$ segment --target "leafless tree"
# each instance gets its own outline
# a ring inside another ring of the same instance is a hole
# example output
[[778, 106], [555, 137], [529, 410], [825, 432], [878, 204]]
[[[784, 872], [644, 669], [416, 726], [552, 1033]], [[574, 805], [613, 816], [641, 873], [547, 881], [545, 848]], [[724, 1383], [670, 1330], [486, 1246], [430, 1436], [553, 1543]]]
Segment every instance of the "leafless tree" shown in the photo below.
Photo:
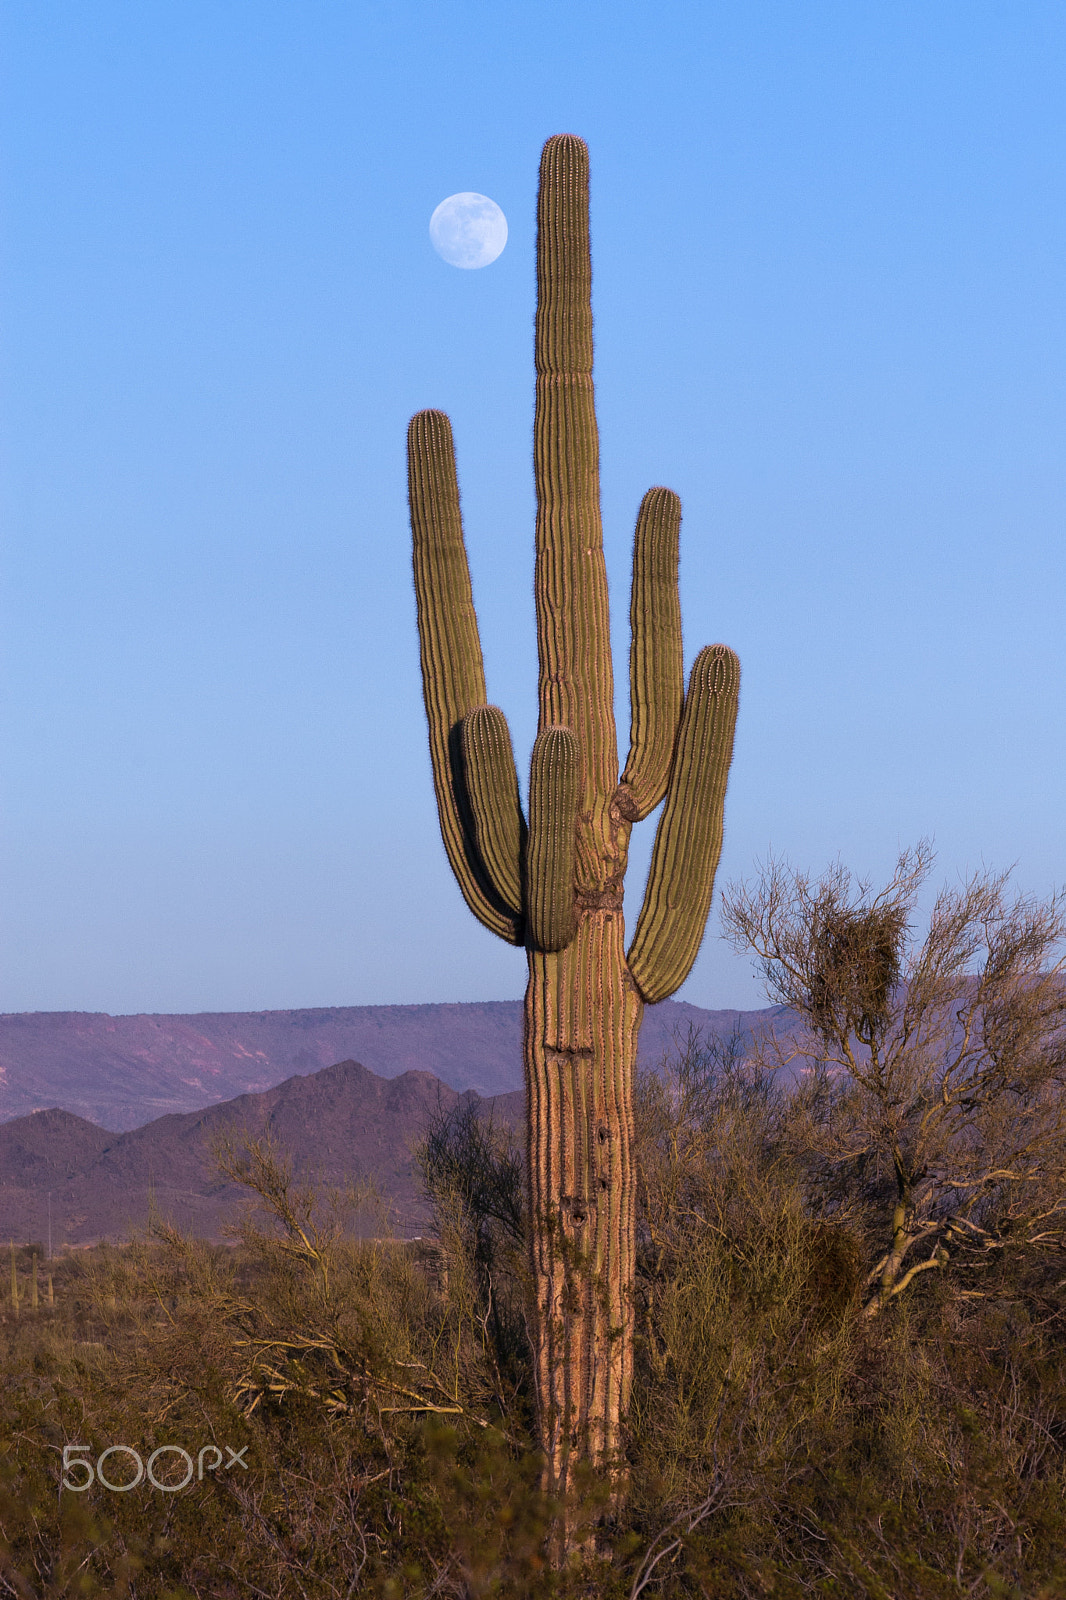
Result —
[[825, 1212], [863, 1223], [876, 1257], [866, 1280], [865, 1312], [874, 1316], [924, 1272], [942, 1267], [959, 1254], [973, 1260], [1017, 1242], [1062, 1247], [1066, 1239], [1066, 999], [1061, 948], [1066, 930], [1066, 896], [1042, 899], [1010, 892], [1008, 874], [979, 873], [938, 895], [923, 938], [915, 934], [918, 897], [932, 867], [932, 848], [925, 842], [901, 855], [888, 885], [877, 893], [838, 864], [816, 880], [772, 859], [754, 885], [730, 885], [721, 911], [729, 940], [759, 961], [770, 998], [790, 1008], [788, 1016], [757, 1048], [763, 1064], [800, 1068], [789, 1119], [791, 1140], [807, 1162], [817, 1203]]

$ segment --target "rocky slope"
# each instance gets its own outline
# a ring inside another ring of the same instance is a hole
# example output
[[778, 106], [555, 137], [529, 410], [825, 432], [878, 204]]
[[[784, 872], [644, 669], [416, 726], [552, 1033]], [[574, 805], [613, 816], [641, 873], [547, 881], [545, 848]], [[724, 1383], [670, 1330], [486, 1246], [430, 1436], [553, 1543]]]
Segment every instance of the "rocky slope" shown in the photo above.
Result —
[[[388, 1221], [404, 1237], [418, 1233], [426, 1220], [411, 1152], [433, 1117], [457, 1104], [457, 1092], [429, 1073], [412, 1071], [387, 1080], [353, 1061], [345, 1061], [310, 1075], [296, 1076], [263, 1092], [242, 1095], [200, 1111], [166, 1115], [131, 1131], [112, 1133], [66, 1110], [44, 1110], [0, 1124], [0, 1240], [47, 1243], [50, 1213], [52, 1250], [102, 1239], [122, 1240], [147, 1223], [150, 1208], [196, 1236], [216, 1238], [249, 1199], [246, 1191], [221, 1179], [212, 1161], [211, 1144], [221, 1134], [269, 1136], [291, 1160], [297, 1177], [327, 1188], [370, 1180], [388, 1205]], [[514, 1125], [522, 1121], [523, 1095], [514, 1092], [481, 1103], [485, 1114]], [[373, 1209], [365, 1214], [366, 1227], [381, 1230], [381, 1214]]]

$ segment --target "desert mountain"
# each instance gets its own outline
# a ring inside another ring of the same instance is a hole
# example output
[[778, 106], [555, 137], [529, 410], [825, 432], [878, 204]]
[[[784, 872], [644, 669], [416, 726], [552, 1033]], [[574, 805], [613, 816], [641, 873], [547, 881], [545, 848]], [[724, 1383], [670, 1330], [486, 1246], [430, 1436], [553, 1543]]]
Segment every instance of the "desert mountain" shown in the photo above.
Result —
[[[295, 1074], [311, 1074], [340, 1060], [359, 1059], [377, 1076], [390, 1080], [413, 1070], [432, 1075], [457, 1092], [472, 1090], [484, 1097], [507, 1093], [521, 1087], [521, 1001], [477, 1003], [327, 1008], [236, 1013], [112, 1016], [100, 1013], [14, 1013], [0, 1016], [0, 1122], [56, 1106], [108, 1129], [131, 1130], [167, 1113], [188, 1113], [242, 1094], [262, 1092]], [[668, 1001], [647, 1010], [640, 1038], [641, 1060], [653, 1064], [669, 1049], [674, 1033], [694, 1026], [721, 1036], [738, 1026], [743, 1034], [772, 1012], [709, 1011], [683, 1002]]]
[[[146, 1223], [151, 1203], [161, 1216], [200, 1237], [217, 1237], [247, 1199], [247, 1191], [221, 1180], [211, 1160], [211, 1143], [220, 1133], [270, 1135], [292, 1160], [296, 1176], [330, 1187], [370, 1178], [392, 1206], [392, 1225], [405, 1236], [419, 1232], [426, 1218], [413, 1165], [412, 1149], [436, 1112], [453, 1108], [460, 1095], [428, 1072], [410, 1071], [388, 1080], [351, 1060], [191, 1113], [166, 1115], [136, 1129], [114, 1134], [66, 1110], [44, 1110], [0, 1124], [0, 1239], [47, 1241], [50, 1209], [52, 1249], [108, 1238], [119, 1241]], [[483, 1102], [485, 1114], [515, 1125], [524, 1113], [520, 1091]]]

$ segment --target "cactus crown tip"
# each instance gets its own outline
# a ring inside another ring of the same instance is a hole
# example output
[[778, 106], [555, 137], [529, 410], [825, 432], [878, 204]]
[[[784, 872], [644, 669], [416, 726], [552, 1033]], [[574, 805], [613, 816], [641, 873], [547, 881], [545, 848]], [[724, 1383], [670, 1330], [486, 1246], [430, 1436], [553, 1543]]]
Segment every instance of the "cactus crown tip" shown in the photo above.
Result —
[[545, 141], [542, 152], [541, 167], [542, 174], [548, 169], [569, 163], [582, 169], [587, 173], [589, 162], [589, 155], [587, 143], [577, 135], [565, 133], [552, 136]]
[[433, 436], [450, 439], [451, 429], [449, 418], [445, 412], [434, 409], [423, 409], [412, 416], [408, 428], [408, 438], [411, 443]]
[[735, 689], [739, 681], [740, 671], [739, 659], [735, 652], [727, 645], [720, 643], [705, 647], [700, 652], [695, 665], [694, 671], [703, 675], [713, 692], [727, 692]]
[[647, 489], [644, 498], [644, 502], [649, 505], [656, 504], [675, 506], [680, 510], [680, 498], [675, 491], [665, 486], [657, 485]]

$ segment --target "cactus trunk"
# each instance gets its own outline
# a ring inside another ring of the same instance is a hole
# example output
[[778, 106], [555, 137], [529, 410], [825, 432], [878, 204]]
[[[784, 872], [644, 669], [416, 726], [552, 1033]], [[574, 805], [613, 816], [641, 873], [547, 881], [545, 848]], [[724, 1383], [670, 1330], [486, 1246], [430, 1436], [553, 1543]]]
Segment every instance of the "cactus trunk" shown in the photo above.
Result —
[[587, 1459], [610, 1471], [619, 1462], [621, 1425], [628, 1399], [632, 1362], [630, 1297], [634, 1270], [634, 1185], [632, 1167], [632, 1079], [643, 1004], [626, 973], [623, 920], [617, 910], [585, 910], [572, 943], [563, 952], [530, 952], [525, 1016], [525, 1038], [532, 1263], [536, 1306], [534, 1329], [537, 1390], [547, 1489], [562, 1496], [572, 1491], [574, 1466]]
[[[529, 1122], [529, 1175], [538, 1399], [548, 1488], [562, 1497], [572, 1490], [575, 1463], [586, 1458], [609, 1468], [616, 1457], [630, 1377], [629, 1304], [634, 1267], [631, 1085], [642, 1005], [627, 975], [621, 897], [630, 825], [610, 811], [619, 776], [608, 604], [599, 497], [599, 446], [594, 402], [587, 152], [582, 142], [566, 136], [549, 141], [542, 156], [538, 202], [538, 294], [534, 455], [537, 501], [535, 592], [538, 629], [540, 742], [560, 727], [572, 730], [581, 765], [580, 801], [569, 844], [568, 890], [577, 922], [566, 948], [538, 939], [537, 921], [531, 918], [524, 1050]], [[531, 779], [531, 850], [538, 833]]]
[[[619, 778], [607, 588], [600, 515], [598, 441], [593, 388], [587, 149], [581, 140], [564, 134], [544, 145], [538, 195], [535, 464], [537, 499], [535, 590], [539, 667], [539, 722], [530, 771], [528, 827], [522, 812], [511, 743], [502, 711], [489, 705], [462, 530], [450, 424], [442, 412], [421, 412], [409, 428], [409, 487], [424, 695], [442, 839], [466, 902], [488, 930], [527, 949], [529, 970], [525, 1017], [530, 1248], [534, 1294], [532, 1330], [545, 1487], [566, 1501], [582, 1461], [617, 1475], [632, 1370], [634, 1241], [632, 1084], [643, 1005], [673, 993], [691, 970], [705, 927], [720, 849], [739, 682], [737, 658], [722, 645], [699, 652], [685, 693], [677, 574], [680, 503], [669, 489], [649, 490], [638, 514], [633, 564], [630, 751]], [[633, 946], [626, 952], [621, 899], [631, 828], [666, 798]], [[565, 1511], [557, 1550], [568, 1545]]]

